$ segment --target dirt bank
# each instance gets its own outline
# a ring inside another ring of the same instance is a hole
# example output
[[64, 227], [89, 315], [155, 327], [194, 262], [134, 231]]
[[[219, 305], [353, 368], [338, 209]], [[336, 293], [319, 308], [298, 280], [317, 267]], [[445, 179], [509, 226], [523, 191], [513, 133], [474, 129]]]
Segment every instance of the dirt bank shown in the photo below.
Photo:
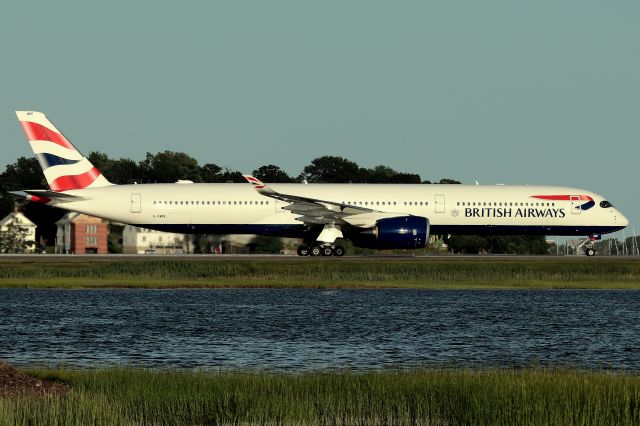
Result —
[[69, 389], [63, 384], [48, 380], [39, 379], [28, 375], [4, 362], [0, 362], [0, 398], [8, 398], [25, 395], [36, 396], [41, 396], [64, 395]]

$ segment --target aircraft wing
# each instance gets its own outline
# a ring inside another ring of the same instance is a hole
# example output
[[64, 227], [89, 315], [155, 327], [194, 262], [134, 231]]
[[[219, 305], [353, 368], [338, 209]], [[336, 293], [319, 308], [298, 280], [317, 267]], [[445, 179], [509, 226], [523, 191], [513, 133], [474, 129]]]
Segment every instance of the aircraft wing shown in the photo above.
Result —
[[339, 203], [294, 195], [278, 193], [253, 176], [248, 175], [244, 175], [245, 179], [252, 184], [256, 191], [262, 195], [267, 196], [288, 203], [283, 209], [299, 215], [296, 219], [305, 223], [321, 224], [332, 223], [344, 223], [346, 217], [378, 212], [368, 208]]

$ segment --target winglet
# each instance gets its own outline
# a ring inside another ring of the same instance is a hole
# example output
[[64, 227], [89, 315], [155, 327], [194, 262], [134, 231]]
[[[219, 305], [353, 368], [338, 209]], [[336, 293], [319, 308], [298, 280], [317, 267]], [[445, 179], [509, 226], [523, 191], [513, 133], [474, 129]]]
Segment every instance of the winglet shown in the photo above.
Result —
[[258, 192], [259, 193], [265, 195], [270, 195], [275, 193], [275, 192], [261, 181], [258, 179], [250, 175], [243, 175], [243, 176]]

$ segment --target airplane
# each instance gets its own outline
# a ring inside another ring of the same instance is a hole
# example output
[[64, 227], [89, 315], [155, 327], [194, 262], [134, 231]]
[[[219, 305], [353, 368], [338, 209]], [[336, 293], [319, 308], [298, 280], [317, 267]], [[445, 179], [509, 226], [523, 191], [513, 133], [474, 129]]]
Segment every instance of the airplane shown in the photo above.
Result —
[[586, 236], [585, 252], [589, 257], [595, 255], [594, 242], [603, 234], [615, 232], [626, 227], [629, 221], [608, 201], [600, 195], [587, 190], [557, 186], [538, 186], [433, 184], [266, 184], [250, 175], [244, 176], [249, 184], [226, 183], [222, 184], [196, 183], [184, 180], [173, 183], [114, 185], [80, 153], [43, 113], [34, 111], [16, 111], [17, 116], [48, 183], [49, 189], [29, 189], [11, 192], [30, 201], [140, 227], [169, 232], [211, 234], [249, 234], [301, 238], [306, 242], [297, 249], [300, 256], [343, 256], [346, 250], [335, 241], [346, 238], [359, 247], [379, 249], [418, 249], [427, 246], [430, 235], [467, 234], [543, 235]]

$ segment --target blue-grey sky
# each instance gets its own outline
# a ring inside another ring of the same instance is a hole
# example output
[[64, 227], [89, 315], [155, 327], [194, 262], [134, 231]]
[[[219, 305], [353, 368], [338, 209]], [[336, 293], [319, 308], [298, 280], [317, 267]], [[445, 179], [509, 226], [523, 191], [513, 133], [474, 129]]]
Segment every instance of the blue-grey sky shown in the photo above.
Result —
[[607, 196], [636, 224], [640, 224], [640, 200], [637, 195], [640, 111], [640, 1], [463, 1], [321, 1], [148, 2], [119, 0], [106, 2], [10, 2], [3, 5], [0, 21], [0, 65], [2, 153], [0, 169], [20, 156], [31, 154], [13, 111], [19, 109], [43, 110], [83, 153], [98, 149], [114, 157], [144, 158], [145, 153], [167, 150], [184, 151], [198, 158], [201, 163], [211, 162], [245, 172], [273, 162], [295, 176], [316, 156], [341, 155], [367, 167], [384, 164], [402, 171], [419, 173], [424, 179], [455, 178], [465, 182], [559, 184], [586, 188]]

